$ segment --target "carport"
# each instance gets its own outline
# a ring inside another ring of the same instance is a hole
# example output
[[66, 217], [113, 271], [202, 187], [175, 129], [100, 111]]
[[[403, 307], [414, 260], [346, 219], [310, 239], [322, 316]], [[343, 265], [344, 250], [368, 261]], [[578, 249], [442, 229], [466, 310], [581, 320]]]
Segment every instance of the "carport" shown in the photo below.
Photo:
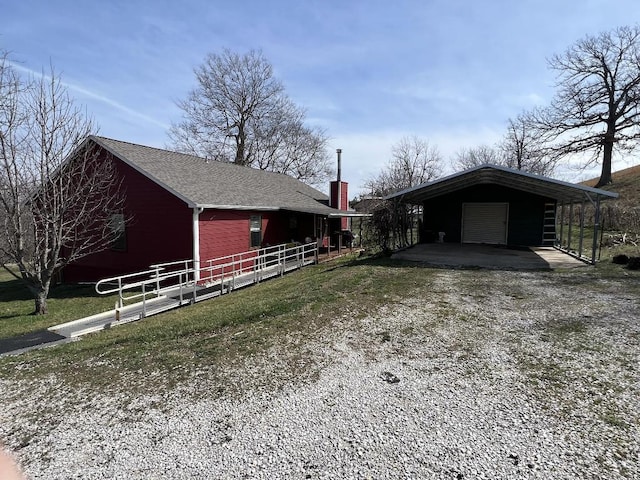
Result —
[[[601, 201], [610, 198], [617, 198], [618, 194], [604, 190], [566, 182], [505, 167], [486, 164], [431, 182], [405, 189], [385, 198], [399, 203], [421, 206], [423, 214], [420, 232], [420, 243], [426, 243], [441, 239], [447, 243], [508, 246], [513, 247], [553, 247], [588, 263], [595, 263], [600, 231]], [[585, 210], [587, 206], [593, 207], [592, 225], [585, 225]], [[574, 223], [574, 213], [578, 213], [578, 220]], [[568, 220], [566, 226], [564, 220], [568, 213]]]

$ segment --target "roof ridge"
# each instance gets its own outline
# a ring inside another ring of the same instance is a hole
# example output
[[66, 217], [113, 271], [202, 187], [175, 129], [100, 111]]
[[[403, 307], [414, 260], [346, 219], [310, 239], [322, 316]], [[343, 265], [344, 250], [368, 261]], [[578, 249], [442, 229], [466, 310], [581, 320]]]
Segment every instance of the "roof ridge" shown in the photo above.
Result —
[[282, 177], [300, 182], [307, 186], [307, 184], [285, 173], [261, 169], [246, 165], [241, 165], [234, 162], [225, 161], [213, 159], [209, 159], [196, 155], [175, 150], [170, 150], [166, 148], [162, 148], [125, 141], [98, 135], [92, 135], [89, 137], [99, 140], [105, 140], [130, 145], [139, 148], [144, 148], [157, 151], [179, 155], [200, 160], [208, 164], [214, 162], [217, 164], [228, 165], [239, 168], [262, 172], [268, 174], [282, 176]]
[[244, 209], [250, 207], [258, 209], [272, 208], [319, 213], [333, 211], [326, 203], [328, 196], [313, 186], [286, 174], [253, 168], [224, 161], [206, 159], [193, 155], [161, 148], [142, 145], [100, 136], [90, 136], [90, 140], [108, 151], [149, 179], [182, 200], [190, 206], [204, 206], [208, 208], [230, 208], [234, 206]]

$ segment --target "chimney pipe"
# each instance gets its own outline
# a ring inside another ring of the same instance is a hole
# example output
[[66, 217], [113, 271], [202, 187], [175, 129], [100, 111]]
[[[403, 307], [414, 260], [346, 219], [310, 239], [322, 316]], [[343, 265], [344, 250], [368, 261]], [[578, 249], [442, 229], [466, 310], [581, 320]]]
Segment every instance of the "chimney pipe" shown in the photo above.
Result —
[[337, 172], [337, 181], [340, 182], [341, 180], [341, 156], [342, 150], [340, 149], [338, 149], [336, 150], [337, 154], [337, 159], [338, 163]]

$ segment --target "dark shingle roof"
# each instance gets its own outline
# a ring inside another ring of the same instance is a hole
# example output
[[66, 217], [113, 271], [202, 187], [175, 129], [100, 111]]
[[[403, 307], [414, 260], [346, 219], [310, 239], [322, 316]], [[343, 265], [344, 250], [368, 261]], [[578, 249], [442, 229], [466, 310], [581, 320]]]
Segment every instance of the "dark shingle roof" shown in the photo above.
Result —
[[327, 206], [328, 198], [325, 194], [287, 175], [263, 171], [230, 163], [214, 161], [206, 161], [202, 158], [191, 155], [119, 141], [102, 137], [92, 136], [90, 138], [136, 170], [157, 183], [184, 201], [191, 207], [268, 210], [287, 210], [326, 215], [334, 214], [339, 211]]
[[409, 203], [420, 203], [427, 199], [436, 197], [474, 185], [483, 184], [496, 184], [548, 197], [563, 203], [578, 202], [585, 200], [599, 198], [599, 199], [616, 198], [617, 194], [598, 189], [570, 183], [497, 165], [485, 164], [443, 178], [399, 191], [387, 196], [386, 199], [398, 198], [402, 201]]

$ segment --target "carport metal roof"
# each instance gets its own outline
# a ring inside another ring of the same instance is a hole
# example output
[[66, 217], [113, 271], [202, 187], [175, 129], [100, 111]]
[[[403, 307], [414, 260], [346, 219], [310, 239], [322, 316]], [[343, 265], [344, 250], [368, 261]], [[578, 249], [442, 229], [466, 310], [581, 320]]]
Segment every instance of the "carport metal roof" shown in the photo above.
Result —
[[617, 198], [619, 194], [599, 189], [562, 181], [497, 165], [486, 164], [433, 181], [399, 191], [386, 197], [386, 199], [398, 199], [400, 202], [418, 204], [425, 200], [475, 185], [490, 184], [499, 185], [535, 194], [554, 199], [560, 203], [572, 203], [587, 200], [596, 203], [607, 198]]

